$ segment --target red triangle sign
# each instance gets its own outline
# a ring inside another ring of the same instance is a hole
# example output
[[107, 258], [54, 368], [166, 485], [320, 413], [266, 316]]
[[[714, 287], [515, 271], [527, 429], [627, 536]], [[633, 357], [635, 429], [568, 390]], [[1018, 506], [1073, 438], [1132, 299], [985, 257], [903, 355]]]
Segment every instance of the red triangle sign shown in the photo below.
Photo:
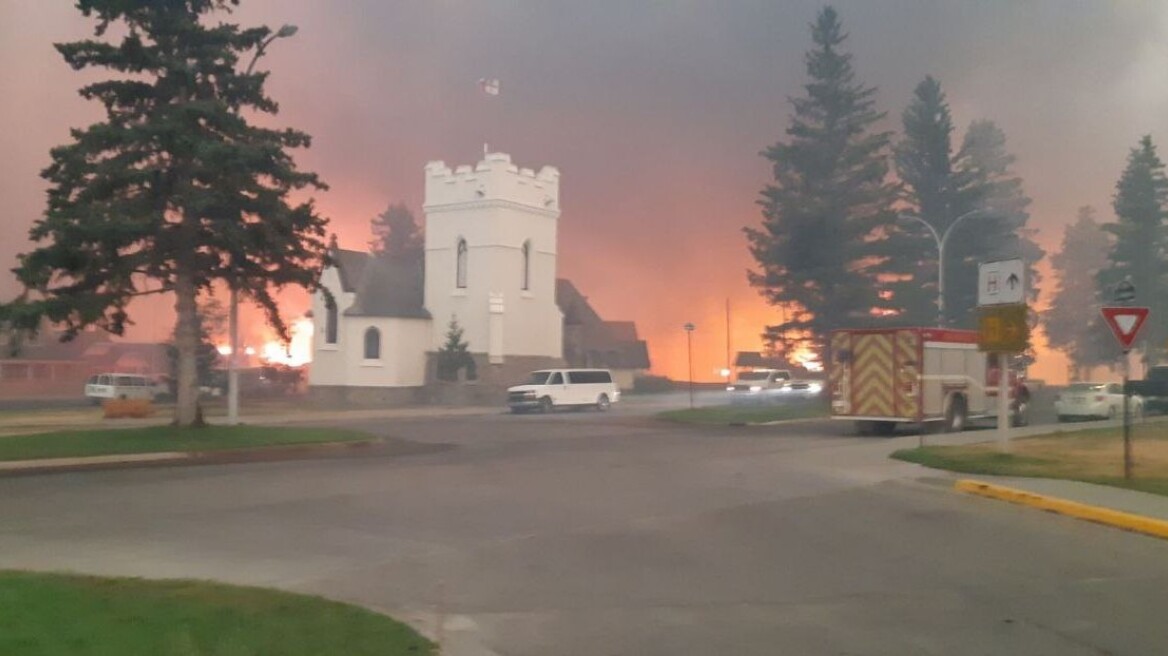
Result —
[[1101, 313], [1125, 352], [1130, 349], [1149, 313], [1149, 307], [1101, 307]]

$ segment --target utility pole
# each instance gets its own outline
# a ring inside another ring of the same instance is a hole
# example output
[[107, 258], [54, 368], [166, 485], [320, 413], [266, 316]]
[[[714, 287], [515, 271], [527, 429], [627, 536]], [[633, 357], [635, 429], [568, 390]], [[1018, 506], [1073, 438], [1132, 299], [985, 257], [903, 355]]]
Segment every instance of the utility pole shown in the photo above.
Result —
[[683, 327], [687, 335], [688, 372], [689, 408], [694, 409], [693, 375], [692, 358], [692, 334], [696, 327], [693, 323], [687, 322]]

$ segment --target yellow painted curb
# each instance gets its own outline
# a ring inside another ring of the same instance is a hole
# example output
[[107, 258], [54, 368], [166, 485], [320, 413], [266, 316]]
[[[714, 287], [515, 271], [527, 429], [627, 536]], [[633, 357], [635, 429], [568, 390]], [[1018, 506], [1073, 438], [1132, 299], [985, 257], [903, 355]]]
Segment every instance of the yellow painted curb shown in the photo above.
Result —
[[1162, 538], [1168, 539], [1168, 521], [1156, 519], [1101, 507], [1088, 505], [970, 479], [960, 479], [954, 485], [955, 489], [972, 494], [1007, 501], [1086, 520], [1122, 529]]

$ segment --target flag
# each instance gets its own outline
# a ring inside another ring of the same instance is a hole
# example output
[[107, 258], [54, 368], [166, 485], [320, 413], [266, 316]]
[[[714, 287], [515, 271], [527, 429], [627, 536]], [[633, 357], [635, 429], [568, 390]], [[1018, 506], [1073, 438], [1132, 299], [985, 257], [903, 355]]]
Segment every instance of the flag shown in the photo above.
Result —
[[481, 91], [486, 94], [492, 96], [498, 96], [500, 93], [500, 81], [496, 78], [481, 78], [478, 83]]

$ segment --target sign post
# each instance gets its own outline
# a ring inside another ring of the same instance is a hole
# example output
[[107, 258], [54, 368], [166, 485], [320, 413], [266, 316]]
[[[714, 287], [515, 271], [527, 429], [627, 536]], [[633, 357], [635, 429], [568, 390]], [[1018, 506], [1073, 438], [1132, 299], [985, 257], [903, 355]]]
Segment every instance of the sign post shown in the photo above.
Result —
[[[1149, 307], [1107, 306], [1101, 308], [1102, 315], [1120, 344], [1122, 352], [1123, 392], [1123, 439], [1124, 479], [1130, 479], [1132, 472], [1132, 450], [1130, 432], [1129, 354], [1132, 346], [1149, 313]], [[1115, 298], [1117, 302], [1125, 303], [1134, 300], [1135, 290], [1130, 281], [1125, 280], [1115, 289]]]
[[999, 451], [1009, 452], [1010, 406], [1011, 402], [1009, 360], [1012, 354], [1025, 351], [1029, 342], [1028, 308], [1026, 304], [1026, 265], [1021, 259], [979, 264], [978, 283], [978, 340], [979, 350], [989, 352], [988, 361], [996, 360], [998, 369], [997, 392], [997, 436]]

